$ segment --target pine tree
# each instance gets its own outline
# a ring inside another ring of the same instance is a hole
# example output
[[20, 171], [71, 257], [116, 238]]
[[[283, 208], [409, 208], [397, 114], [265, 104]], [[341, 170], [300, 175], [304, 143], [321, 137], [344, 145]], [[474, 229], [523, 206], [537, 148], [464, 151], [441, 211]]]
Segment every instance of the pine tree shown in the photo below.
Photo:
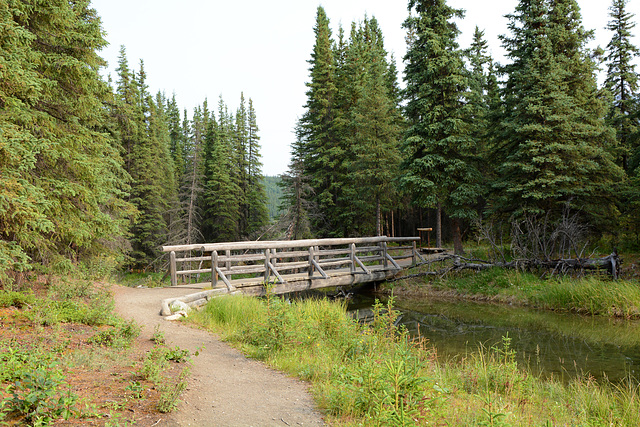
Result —
[[[447, 6], [444, 0], [431, 0], [427, 1], [411, 0], [408, 5], [412, 15], [403, 23], [409, 34], [409, 45], [405, 60], [407, 64], [405, 71], [405, 97], [407, 101], [405, 112], [409, 125], [403, 144], [404, 154], [402, 184], [413, 196], [414, 201], [418, 206], [444, 208], [451, 218], [455, 252], [460, 253], [462, 249], [460, 221], [473, 218], [476, 214], [473, 208], [482, 194], [481, 177], [479, 170], [478, 148], [471, 137], [467, 112], [463, 101], [467, 91], [468, 83], [461, 52], [456, 41], [459, 31], [452, 19], [462, 17], [462, 11]], [[441, 244], [440, 217], [439, 211], [436, 232], [437, 245]]]
[[[610, 91], [613, 97], [613, 102], [607, 116], [607, 123], [615, 129], [617, 134], [617, 146], [615, 151], [624, 170], [628, 172], [640, 165], [640, 155], [633, 156], [634, 152], [638, 150], [638, 138], [633, 136], [639, 131], [640, 109], [638, 95], [638, 74], [635, 70], [634, 58], [640, 56], [640, 51], [631, 41], [632, 35], [631, 30], [637, 25], [632, 21], [633, 15], [626, 11], [627, 0], [613, 0], [609, 15], [611, 19], [606, 28], [614, 33], [607, 47], [606, 61], [607, 65], [607, 77], [605, 83], [606, 88]], [[630, 155], [634, 161], [630, 164], [629, 159]]]
[[504, 115], [501, 121], [503, 132], [498, 138], [495, 155], [499, 162], [498, 171], [500, 175], [495, 186], [498, 195], [495, 199], [493, 208], [508, 214], [559, 212], [568, 201], [593, 214], [611, 206], [607, 199], [611, 186], [621, 175], [604, 148], [612, 133], [603, 123], [604, 106], [598, 95], [595, 79], [595, 66], [584, 46], [590, 35], [582, 29], [578, 5], [572, 0], [550, 2], [551, 9], [544, 0], [521, 0], [514, 14], [509, 16], [512, 36], [502, 38], [512, 63], [502, 69], [508, 78], [504, 90]]

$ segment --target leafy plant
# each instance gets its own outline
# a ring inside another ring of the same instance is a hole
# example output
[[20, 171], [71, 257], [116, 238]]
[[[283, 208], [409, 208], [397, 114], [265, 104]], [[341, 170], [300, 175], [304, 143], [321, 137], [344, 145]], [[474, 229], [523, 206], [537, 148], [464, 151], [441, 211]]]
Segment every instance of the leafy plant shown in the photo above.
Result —
[[139, 399], [143, 397], [144, 387], [139, 381], [130, 381], [128, 385], [124, 389], [129, 392], [132, 398], [137, 399]]
[[[33, 425], [47, 425], [54, 419], [60, 417], [68, 420], [75, 412], [75, 405], [77, 397], [67, 385], [60, 370], [56, 368], [56, 363], [51, 363], [46, 366], [39, 366], [35, 369], [25, 372], [21, 379], [7, 388], [11, 396], [5, 404], [9, 413], [14, 412], [24, 416], [26, 421]], [[67, 387], [67, 392], [60, 391], [63, 387]]]

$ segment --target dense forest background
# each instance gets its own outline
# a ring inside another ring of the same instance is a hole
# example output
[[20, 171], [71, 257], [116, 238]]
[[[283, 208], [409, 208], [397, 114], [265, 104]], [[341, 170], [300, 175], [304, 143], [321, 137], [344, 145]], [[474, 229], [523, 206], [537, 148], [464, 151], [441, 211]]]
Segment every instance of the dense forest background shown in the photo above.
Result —
[[[222, 98], [210, 106], [207, 100], [190, 112], [180, 109], [176, 95], [150, 94], [143, 62], [132, 68], [122, 46], [116, 76], [106, 79], [99, 74], [105, 65], [98, 52], [106, 45], [99, 18], [88, 0], [32, 0], [0, 2], [0, 283], [26, 271], [66, 272], [78, 267], [106, 272], [116, 268], [153, 271], [162, 265], [161, 245], [239, 240], [387, 234], [414, 235], [418, 226], [434, 226], [438, 245], [447, 239], [461, 253], [463, 241], [486, 223], [505, 231], [522, 218], [542, 218], [550, 222], [566, 220], [569, 210], [593, 237], [609, 244], [638, 247], [640, 231], [640, 153], [638, 75], [632, 62], [640, 53], [631, 40], [633, 17], [625, 12], [626, 0], [613, 0], [608, 25], [612, 40], [604, 50], [590, 51], [585, 45], [593, 34], [582, 27], [579, 7], [574, 0], [520, 0], [502, 40], [509, 62], [497, 65], [489, 55], [482, 31], [477, 28], [471, 48], [464, 50], [457, 45], [458, 30], [453, 20], [463, 15], [443, 0], [409, 0], [405, 26], [408, 46], [402, 88], [399, 82], [395, 59], [385, 51], [383, 35], [374, 17], [366, 17], [333, 35], [325, 9], [318, 7], [309, 67], [305, 111], [297, 125], [289, 170], [281, 177], [263, 177], [258, 119], [252, 100], [239, 93], [239, 108], [231, 112]], [[598, 72], [607, 73], [603, 86], [597, 83]]]

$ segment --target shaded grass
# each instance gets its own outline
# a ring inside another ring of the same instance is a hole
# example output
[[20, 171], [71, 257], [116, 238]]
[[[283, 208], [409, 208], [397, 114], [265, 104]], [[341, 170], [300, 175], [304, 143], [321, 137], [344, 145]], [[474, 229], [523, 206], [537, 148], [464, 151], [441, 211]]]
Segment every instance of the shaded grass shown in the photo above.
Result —
[[636, 426], [639, 408], [638, 385], [630, 382], [617, 386], [596, 383], [591, 378], [582, 378], [565, 385], [557, 381], [540, 379], [519, 368], [507, 336], [501, 345], [489, 349], [483, 348], [454, 362], [442, 363], [424, 339], [411, 340], [404, 331], [394, 326], [398, 314], [390, 306], [376, 305], [373, 323], [368, 325], [359, 324], [347, 315], [342, 304], [322, 300], [296, 301], [291, 302], [270, 296], [263, 300], [244, 297], [231, 297], [214, 299], [191, 319], [219, 333], [227, 340], [241, 348], [247, 355], [266, 361], [269, 365], [310, 382], [318, 403], [328, 414], [328, 421], [336, 425], [512, 425], [517, 426], [540, 425], [596, 425]]

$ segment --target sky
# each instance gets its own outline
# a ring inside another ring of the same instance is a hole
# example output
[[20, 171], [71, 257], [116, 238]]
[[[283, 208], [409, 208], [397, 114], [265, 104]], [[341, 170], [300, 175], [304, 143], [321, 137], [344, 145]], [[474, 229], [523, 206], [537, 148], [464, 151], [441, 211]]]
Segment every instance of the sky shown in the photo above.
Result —
[[[161, 90], [169, 97], [175, 94], [178, 104], [191, 115], [193, 109], [207, 99], [210, 106], [217, 106], [220, 95], [233, 113], [238, 108], [241, 93], [253, 100], [261, 138], [263, 170], [264, 175], [277, 175], [286, 171], [289, 163], [289, 148], [294, 139], [294, 126], [304, 111], [306, 84], [309, 80], [308, 63], [313, 48], [316, 11], [319, 5], [324, 7], [335, 35], [340, 24], [348, 31], [353, 21], [360, 22], [366, 15], [377, 19], [383, 33], [386, 49], [396, 57], [400, 72], [398, 78], [402, 82], [402, 59], [406, 51], [405, 32], [401, 25], [408, 15], [406, 0], [324, 0], [320, 2], [307, 0], [180, 0], [93, 0], [92, 5], [101, 17], [106, 40], [111, 44], [100, 52], [109, 65], [102, 73], [117, 78], [115, 72], [120, 46], [125, 45], [130, 67], [137, 70], [142, 58], [151, 94]], [[462, 48], [469, 46], [476, 25], [484, 32], [494, 59], [505, 63], [498, 36], [507, 33], [507, 19], [503, 16], [514, 11], [518, 0], [449, 0], [448, 5], [466, 10], [465, 19], [457, 21], [461, 32], [458, 42]], [[582, 10], [584, 28], [595, 30], [595, 39], [590, 46], [606, 47], [612, 34], [604, 28], [609, 20], [608, 11], [610, 0], [577, 0]], [[635, 23], [640, 15], [640, 1], [630, 0], [627, 5], [628, 12], [635, 14]], [[640, 47], [640, 25], [634, 28], [634, 44]]]

